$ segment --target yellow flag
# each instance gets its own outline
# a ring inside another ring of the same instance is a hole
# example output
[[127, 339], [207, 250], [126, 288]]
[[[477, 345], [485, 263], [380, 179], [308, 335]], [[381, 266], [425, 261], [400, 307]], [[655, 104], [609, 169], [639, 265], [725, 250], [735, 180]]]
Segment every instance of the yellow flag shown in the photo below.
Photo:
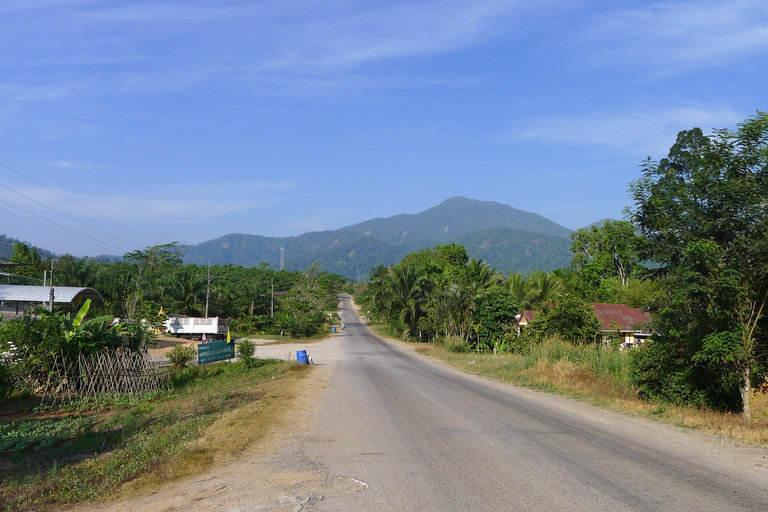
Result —
[[228, 344], [232, 342], [231, 341], [230, 332], [228, 328], [227, 335], [227, 342]]

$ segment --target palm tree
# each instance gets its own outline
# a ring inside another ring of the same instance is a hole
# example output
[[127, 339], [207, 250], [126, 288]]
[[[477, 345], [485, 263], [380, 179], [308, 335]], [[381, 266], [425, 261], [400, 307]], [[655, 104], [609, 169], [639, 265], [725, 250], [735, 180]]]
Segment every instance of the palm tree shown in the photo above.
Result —
[[476, 296], [483, 291], [488, 289], [502, 282], [503, 276], [498, 272], [480, 259], [471, 258], [467, 263], [465, 267], [464, 280], [464, 284], [468, 290]]
[[422, 267], [412, 265], [406, 262], [392, 269], [389, 285], [391, 295], [393, 312], [396, 311], [408, 334], [412, 335], [418, 331], [418, 320], [423, 314], [422, 305], [428, 298], [429, 281]]
[[511, 271], [505, 281], [505, 286], [515, 299], [522, 309], [529, 309], [531, 306], [530, 302], [525, 298], [528, 291], [528, 284], [526, 278], [520, 273]]
[[564, 283], [563, 279], [553, 272], [547, 273], [539, 270], [534, 272], [529, 280], [530, 284], [529, 290], [524, 299], [533, 307], [537, 307], [547, 303], [558, 302], [564, 291]]

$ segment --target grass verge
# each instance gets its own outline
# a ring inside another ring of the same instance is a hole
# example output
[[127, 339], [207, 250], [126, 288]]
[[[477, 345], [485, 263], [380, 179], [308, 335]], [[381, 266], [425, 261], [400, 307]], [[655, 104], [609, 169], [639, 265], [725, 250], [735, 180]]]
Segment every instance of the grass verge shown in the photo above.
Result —
[[24, 404], [8, 401], [0, 405], [0, 509], [5, 510], [54, 510], [77, 502], [114, 497], [120, 492], [131, 493], [175, 479], [201, 473], [222, 460], [235, 457], [267, 432], [268, 423], [292, 396], [297, 378], [307, 373], [309, 367], [276, 360], [258, 360], [249, 367], [242, 363], [209, 365], [204, 378], [200, 367], [186, 368], [174, 376], [175, 391], [137, 400], [133, 404], [103, 402], [90, 409], [50, 410], [36, 413], [31, 410], [35, 400], [27, 400]]
[[755, 410], [753, 422], [745, 421], [740, 415], [719, 413], [702, 409], [650, 402], [639, 399], [629, 380], [627, 366], [628, 353], [607, 351], [591, 346], [576, 346], [554, 340], [534, 347], [526, 355], [506, 354], [501, 355], [451, 352], [434, 345], [416, 348], [417, 352], [442, 361], [465, 372], [500, 381], [562, 395], [629, 414], [651, 418], [678, 426], [703, 430], [714, 434], [720, 439], [730, 439], [768, 448], [768, 400], [765, 394], [756, 394], [753, 406]]

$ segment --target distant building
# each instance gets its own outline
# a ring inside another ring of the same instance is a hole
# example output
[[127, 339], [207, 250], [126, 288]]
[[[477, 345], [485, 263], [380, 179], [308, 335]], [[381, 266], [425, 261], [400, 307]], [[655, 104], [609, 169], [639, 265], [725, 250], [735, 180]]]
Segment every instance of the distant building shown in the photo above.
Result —
[[51, 299], [51, 291], [53, 291], [53, 304], [72, 303], [80, 304], [88, 299], [97, 302], [103, 302], [103, 298], [97, 290], [88, 287], [38, 286], [14, 285], [0, 285], [0, 313], [5, 320], [21, 315], [26, 311], [38, 306], [48, 306]]
[[620, 336], [621, 347], [630, 347], [643, 344], [651, 334], [649, 327], [651, 320], [651, 314], [639, 308], [630, 308], [623, 304], [596, 303], [592, 305], [595, 314], [601, 326], [602, 341], [606, 342], [613, 335]]
[[[621, 347], [630, 347], [643, 344], [651, 334], [649, 327], [651, 320], [651, 315], [639, 308], [630, 308], [623, 304], [595, 303], [591, 305], [600, 324], [601, 342], [607, 342], [613, 336], [619, 336]], [[518, 334], [533, 320], [537, 313], [532, 310], [524, 310], [517, 317]]]

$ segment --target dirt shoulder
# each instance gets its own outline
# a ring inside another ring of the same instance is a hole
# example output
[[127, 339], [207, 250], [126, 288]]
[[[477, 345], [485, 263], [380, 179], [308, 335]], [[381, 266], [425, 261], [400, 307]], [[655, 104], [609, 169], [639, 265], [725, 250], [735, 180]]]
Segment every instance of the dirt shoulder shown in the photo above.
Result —
[[[307, 350], [318, 362], [311, 370], [289, 384], [282, 399], [277, 400], [269, 410], [260, 412], [269, 418], [267, 430], [261, 440], [246, 449], [231, 460], [195, 477], [178, 482], [150, 484], [142, 483], [141, 491], [133, 491], [129, 485], [118, 500], [110, 503], [92, 503], [69, 509], [75, 511], [133, 512], [178, 511], [225, 511], [230, 512], [249, 510], [298, 511], [306, 504], [330, 495], [355, 493], [365, 485], [351, 479], [332, 476], [326, 469], [304, 459], [299, 448], [297, 439], [306, 432], [310, 420], [322, 402], [322, 395], [335, 370], [341, 343], [340, 338], [330, 338], [316, 343], [259, 347], [256, 356], [264, 358], [291, 359], [296, 350]], [[220, 418], [219, 422], [236, 421], [237, 410]]]

